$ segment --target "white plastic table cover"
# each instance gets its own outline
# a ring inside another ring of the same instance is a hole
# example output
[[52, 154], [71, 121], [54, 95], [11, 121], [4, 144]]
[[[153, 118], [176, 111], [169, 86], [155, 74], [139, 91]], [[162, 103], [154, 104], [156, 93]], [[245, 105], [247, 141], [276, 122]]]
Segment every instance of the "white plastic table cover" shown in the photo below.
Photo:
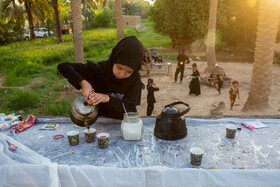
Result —
[[[225, 124], [255, 121], [255, 119], [242, 119], [238, 118], [213, 120], [193, 119], [187, 117], [186, 121], [188, 130], [188, 136], [178, 141], [168, 141], [157, 139], [153, 134], [155, 118], [143, 118], [145, 132], [141, 141], [123, 141], [120, 135], [120, 121], [101, 118], [91, 127], [97, 128], [97, 133], [102, 132], [110, 133], [109, 149], [99, 149], [96, 142], [91, 144], [86, 143], [83, 132], [84, 128], [76, 128], [68, 118], [38, 118], [36, 124], [29, 129], [13, 136], [8, 132], [0, 133], [0, 186], [187, 186], [280, 186], [280, 119], [258, 119], [269, 127], [268, 128], [249, 130], [244, 128], [236, 133], [236, 138], [232, 140], [225, 138]], [[190, 163], [189, 149], [194, 146], [199, 146], [205, 150], [202, 165], [194, 168]], [[80, 144], [76, 146], [69, 146], [67, 137], [58, 140], [52, 139], [53, 135], [62, 134], [74, 129], [80, 130]], [[60, 123], [59, 129], [53, 131], [37, 130], [46, 123]], [[6, 140], [16, 145], [18, 149], [14, 152], [9, 150]]]

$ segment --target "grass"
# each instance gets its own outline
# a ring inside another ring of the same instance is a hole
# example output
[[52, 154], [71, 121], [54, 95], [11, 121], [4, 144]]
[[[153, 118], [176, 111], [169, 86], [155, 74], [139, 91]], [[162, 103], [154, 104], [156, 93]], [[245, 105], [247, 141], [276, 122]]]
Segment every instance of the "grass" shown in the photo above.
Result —
[[[41, 84], [34, 85], [28, 90], [10, 89], [6, 90], [0, 89], [0, 113], [18, 113], [20, 110], [23, 116], [41, 111], [40, 115], [69, 115], [69, 110], [73, 99], [57, 100], [64, 86], [68, 82], [57, 72], [57, 65], [61, 62], [74, 62], [74, 48], [72, 35], [63, 35], [64, 43], [56, 44], [56, 38], [38, 39], [31, 41], [23, 41], [9, 44], [4, 46], [0, 46], [0, 73], [6, 75], [6, 80], [2, 86], [13, 87], [26, 86], [39, 77], [44, 78], [45, 82]], [[116, 28], [100, 28], [83, 32], [84, 46], [84, 59], [96, 62], [102, 61], [108, 59], [113, 47], [117, 44]], [[159, 35], [153, 31], [152, 26], [153, 24], [147, 20], [143, 20], [141, 24], [149, 27], [144, 31], [138, 31], [133, 28], [125, 28], [125, 36], [137, 36], [144, 46], [150, 47], [151, 45], [160, 46], [170, 46], [170, 37]]]
[[26, 110], [37, 107], [40, 103], [40, 95], [37, 93], [33, 91], [17, 90], [7, 90], [2, 93], [4, 97], [4, 99], [2, 99], [2, 103], [4, 104], [2, 110], [4, 108], [10, 111], [22, 110]]
[[170, 36], [165, 36], [158, 34], [153, 31], [153, 23], [147, 20], [142, 20], [142, 25], [146, 26], [147, 28], [147, 30], [140, 32], [138, 37], [141, 42], [142, 42], [144, 46], [150, 47], [153, 45], [157, 46], [158, 47], [162, 46], [166, 47], [170, 47], [171, 41], [172, 40], [168, 37]]

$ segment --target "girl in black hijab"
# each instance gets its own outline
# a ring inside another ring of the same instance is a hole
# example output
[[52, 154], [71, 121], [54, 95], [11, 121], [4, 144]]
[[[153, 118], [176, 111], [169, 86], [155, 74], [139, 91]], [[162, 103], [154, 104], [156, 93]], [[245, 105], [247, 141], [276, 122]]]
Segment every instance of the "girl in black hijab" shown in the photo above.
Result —
[[99, 105], [99, 116], [104, 116], [116, 119], [122, 119], [124, 112], [122, 105], [123, 102], [128, 112], [136, 112], [136, 105], [140, 105], [141, 95], [141, 87], [142, 85], [141, 78], [138, 72], [140, 70], [144, 57], [144, 49], [142, 43], [133, 35], [122, 40], [114, 47], [108, 60], [100, 62], [96, 64], [90, 61], [85, 64], [81, 63], [62, 63], [58, 65], [58, 69], [67, 80], [71, 84], [77, 89], [82, 89], [82, 92], [89, 104], [95, 105]]
[[189, 85], [189, 89], [190, 89], [189, 93], [190, 95], [194, 95], [197, 96], [201, 94], [200, 86], [200, 82], [199, 80], [200, 74], [198, 70], [197, 69], [197, 65], [195, 62], [193, 65], [192, 63], [193, 74], [191, 75], [192, 77], [192, 79]]

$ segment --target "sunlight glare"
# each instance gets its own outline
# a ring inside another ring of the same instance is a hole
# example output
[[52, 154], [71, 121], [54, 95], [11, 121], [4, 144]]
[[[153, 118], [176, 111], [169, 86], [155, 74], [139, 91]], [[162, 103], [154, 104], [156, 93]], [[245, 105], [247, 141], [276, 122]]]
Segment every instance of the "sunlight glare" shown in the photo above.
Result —
[[247, 4], [252, 8], [255, 7], [257, 0], [247, 0]]

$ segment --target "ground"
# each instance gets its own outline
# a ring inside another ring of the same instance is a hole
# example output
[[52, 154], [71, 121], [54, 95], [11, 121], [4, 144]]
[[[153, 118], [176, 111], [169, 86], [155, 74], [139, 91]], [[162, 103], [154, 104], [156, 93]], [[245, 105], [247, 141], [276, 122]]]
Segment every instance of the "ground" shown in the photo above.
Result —
[[[190, 79], [183, 78], [183, 84], [174, 84], [174, 75], [176, 64], [175, 60], [172, 63], [172, 75], [168, 76], [163, 74], [168, 71], [166, 67], [159, 68], [154, 66], [151, 72], [151, 76], [156, 84], [161, 90], [155, 93], [155, 97], [157, 101], [152, 115], [155, 116], [159, 114], [166, 105], [177, 100], [183, 101], [187, 103], [191, 106], [191, 111], [186, 115], [210, 115], [210, 110], [212, 105], [223, 100], [226, 104], [226, 108], [222, 111], [224, 115], [279, 115], [280, 101], [279, 92], [280, 94], [280, 65], [274, 64], [272, 69], [273, 79], [271, 89], [271, 93], [269, 97], [270, 101], [269, 102], [271, 108], [265, 110], [261, 109], [255, 111], [243, 112], [242, 109], [247, 99], [250, 86], [253, 64], [247, 63], [219, 62], [220, 67], [224, 68], [225, 72], [234, 80], [239, 81], [240, 95], [240, 100], [236, 99], [236, 103], [240, 106], [235, 106], [231, 112], [228, 93], [229, 87], [221, 89], [223, 90], [220, 96], [214, 87], [208, 87], [204, 85], [201, 85], [201, 96], [190, 96], [188, 87]], [[147, 95], [147, 89], [142, 91], [141, 106], [138, 107], [138, 111], [142, 116], [146, 116], [147, 103], [146, 99]], [[197, 65], [202, 77], [205, 77], [204, 70], [207, 66], [207, 62], [200, 62], [196, 61]], [[145, 67], [141, 72], [143, 83], [147, 84], [147, 77], [145, 77]], [[193, 62], [185, 67], [185, 77], [191, 72], [190, 68]], [[179, 108], [183, 110], [184, 106]]]

